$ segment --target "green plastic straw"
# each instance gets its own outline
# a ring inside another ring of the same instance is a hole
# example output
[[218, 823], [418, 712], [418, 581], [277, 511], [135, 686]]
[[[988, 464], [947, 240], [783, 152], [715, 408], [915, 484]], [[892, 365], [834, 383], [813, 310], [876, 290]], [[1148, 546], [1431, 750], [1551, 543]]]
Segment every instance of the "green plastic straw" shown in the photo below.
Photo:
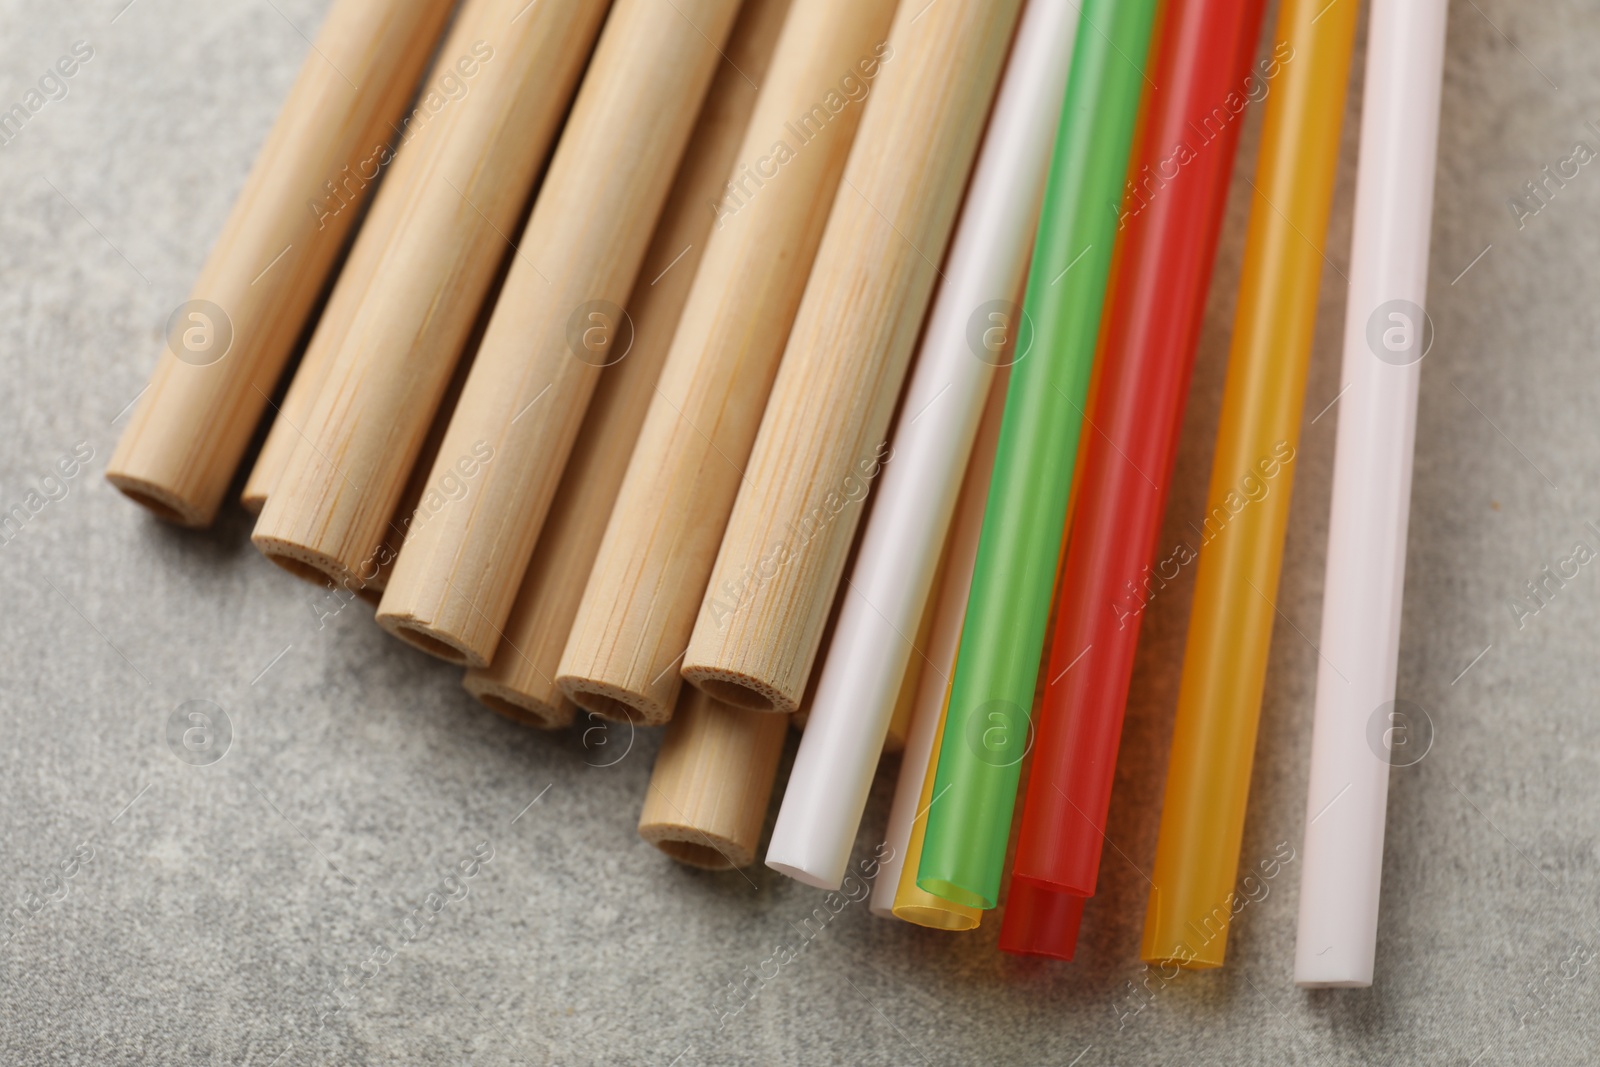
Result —
[[1086, 395], [1092, 367], [1157, 0], [1085, 0], [1025, 298], [1026, 317], [1017, 344], [1032, 344], [1012, 372], [941, 749], [917, 883], [925, 891], [963, 905], [988, 909], [996, 905], [1022, 760], [1032, 739], [1030, 714], [1046, 631]]

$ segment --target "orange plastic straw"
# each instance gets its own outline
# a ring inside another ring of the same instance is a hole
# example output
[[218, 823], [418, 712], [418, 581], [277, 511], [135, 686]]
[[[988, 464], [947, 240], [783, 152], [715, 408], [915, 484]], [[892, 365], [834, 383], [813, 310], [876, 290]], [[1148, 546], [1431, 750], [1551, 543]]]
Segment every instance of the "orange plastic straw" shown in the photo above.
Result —
[[1205, 516], [1156, 859], [1141, 952], [1145, 961], [1205, 969], [1223, 964], [1228, 928], [1240, 900], [1234, 889], [1278, 586], [1329, 214], [1359, 0], [1284, 0], [1273, 43], [1278, 75], [1266, 80], [1268, 96], [1225, 390]]

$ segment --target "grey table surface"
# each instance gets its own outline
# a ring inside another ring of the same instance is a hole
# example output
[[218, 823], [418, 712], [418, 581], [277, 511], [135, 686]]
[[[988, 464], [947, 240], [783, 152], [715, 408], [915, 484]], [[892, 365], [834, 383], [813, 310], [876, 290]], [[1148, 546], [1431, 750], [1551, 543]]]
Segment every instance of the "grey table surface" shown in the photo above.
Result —
[[[0, 1064], [190, 1064], [438, 1063], [1263, 1064], [1593, 1062], [1600, 925], [1600, 728], [1593, 682], [1600, 596], [1588, 567], [1532, 617], [1511, 609], [1524, 584], [1581, 542], [1600, 549], [1600, 384], [1593, 351], [1600, 324], [1600, 177], [1587, 166], [1519, 224], [1506, 201], [1581, 141], [1600, 148], [1600, 7], [1580, 0], [1462, 0], [1451, 5], [1430, 286], [1436, 344], [1423, 366], [1399, 688], [1435, 725], [1428, 758], [1392, 772], [1376, 982], [1370, 990], [1302, 992], [1291, 984], [1298, 871], [1293, 862], [1237, 920], [1226, 969], [1162, 981], [1137, 956], [1193, 575], [1182, 577], [1146, 614], [1101, 879], [1075, 964], [1016, 961], [995, 950], [996, 924], [956, 937], [874, 919], [852, 904], [731, 1018], [725, 991], [796, 934], [822, 895], [761, 868], [713, 875], [680, 868], [636, 838], [635, 822], [659, 736], [539, 735], [494, 716], [460, 690], [458, 672], [388, 639], [359, 604], [327, 617], [319, 595], [259, 557], [236, 505], [203, 534], [165, 527], [120, 497], [100, 477], [128, 406], [146, 381], [168, 312], [184, 299], [325, 12], [328, 0], [0, 0], [0, 105], [9, 109], [76, 40], [94, 56], [0, 153], [0, 508], [39, 492], [46, 503], [0, 551], [0, 897], [14, 912], [0, 944]], [[1360, 94], [1357, 63], [1242, 861], [1249, 864], [1302, 837]], [[1202, 510], [1248, 204], [1236, 176], [1162, 541], [1176, 544]], [[170, 716], [189, 700], [212, 701], [231, 722], [231, 748], [210, 766], [181, 764], [165, 741]], [[463, 860], [474, 874], [417, 937], [406, 922]], [[876, 786], [857, 847], [864, 856], [883, 830], [893, 769]], [[74, 450], [93, 456], [71, 480], [47, 480]], [[1255, 114], [1242, 145], [1246, 174], [1260, 128]]]

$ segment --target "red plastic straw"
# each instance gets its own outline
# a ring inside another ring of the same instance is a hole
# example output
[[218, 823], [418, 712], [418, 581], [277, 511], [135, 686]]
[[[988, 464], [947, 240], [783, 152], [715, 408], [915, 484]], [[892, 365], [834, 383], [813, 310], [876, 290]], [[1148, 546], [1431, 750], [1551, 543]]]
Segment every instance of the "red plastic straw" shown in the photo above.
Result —
[[1123, 205], [1123, 249], [1106, 336], [1105, 363], [1085, 444], [1084, 478], [1062, 578], [1043, 706], [1000, 945], [1007, 952], [1072, 959], [1082, 903], [1095, 889], [1123, 716], [1151, 566], [1155, 553], [1237, 141], [1247, 101], [1271, 90], [1252, 66], [1265, 0], [1170, 0], [1147, 83], [1144, 123]]

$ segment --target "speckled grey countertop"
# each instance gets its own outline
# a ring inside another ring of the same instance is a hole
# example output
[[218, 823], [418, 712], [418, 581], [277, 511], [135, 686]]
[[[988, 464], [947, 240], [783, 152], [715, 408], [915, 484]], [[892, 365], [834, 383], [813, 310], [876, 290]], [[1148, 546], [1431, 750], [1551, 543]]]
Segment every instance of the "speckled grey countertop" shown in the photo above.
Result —
[[[638, 840], [633, 829], [658, 738], [611, 736], [609, 749], [520, 729], [474, 703], [451, 670], [382, 635], [362, 604], [322, 618], [315, 593], [261, 559], [235, 506], [206, 534], [160, 526], [101, 480], [124, 410], [146, 381], [167, 313], [183, 299], [323, 16], [328, 0], [0, 0], [0, 109], [10, 108], [78, 40], [94, 55], [0, 153], [0, 511], [39, 491], [44, 504], [0, 550], [0, 896], [14, 912], [0, 949], [0, 1064], [628, 1063], [998, 1064], [1569, 1063], [1593, 1059], [1600, 928], [1600, 728], [1595, 681], [1600, 591], [1587, 568], [1519, 629], [1517, 590], [1600, 520], [1600, 172], [1586, 166], [1520, 227], [1506, 200], [1581, 140], [1600, 147], [1600, 9], [1591, 3], [1466, 0], [1452, 4], [1430, 290], [1437, 340], [1423, 373], [1399, 691], [1428, 710], [1437, 734], [1425, 761], [1393, 772], [1376, 985], [1368, 991], [1296, 991], [1291, 978], [1298, 873], [1292, 864], [1238, 920], [1226, 970], [1147, 982], [1137, 952], [1192, 575], [1147, 612], [1099, 893], [1089, 906], [1076, 964], [1021, 963], [994, 950], [995, 929], [953, 937], [875, 920], [853, 904], [723, 1026], [724, 991], [794, 934], [821, 895], [762, 869], [713, 875], [681, 869]], [[1301, 836], [1335, 407], [1305, 429], [1244, 851], [1248, 863]], [[1202, 507], [1244, 229], [1245, 185], [1236, 179], [1163, 541], [1175, 541]], [[1306, 418], [1335, 398], [1359, 94], [1353, 94]], [[170, 716], [191, 699], [223, 708], [233, 733], [227, 756], [208, 767], [179, 763], [165, 741]], [[464, 860], [471, 871], [433, 921], [412, 927], [413, 912]], [[877, 783], [859, 845], [878, 840], [892, 780]], [[1252, 159], [1259, 115], [1243, 141]]]

